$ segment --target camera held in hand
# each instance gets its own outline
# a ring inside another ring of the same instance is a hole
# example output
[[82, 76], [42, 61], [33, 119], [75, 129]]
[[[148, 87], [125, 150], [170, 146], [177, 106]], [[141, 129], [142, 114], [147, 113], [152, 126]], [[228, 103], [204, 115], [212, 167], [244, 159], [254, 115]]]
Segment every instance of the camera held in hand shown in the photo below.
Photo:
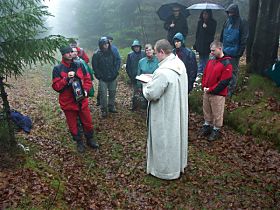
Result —
[[86, 97], [85, 94], [84, 90], [82, 86], [81, 80], [77, 77], [76, 76], [72, 78], [71, 78], [69, 82], [72, 88], [74, 96], [76, 102], [78, 103], [84, 99]]

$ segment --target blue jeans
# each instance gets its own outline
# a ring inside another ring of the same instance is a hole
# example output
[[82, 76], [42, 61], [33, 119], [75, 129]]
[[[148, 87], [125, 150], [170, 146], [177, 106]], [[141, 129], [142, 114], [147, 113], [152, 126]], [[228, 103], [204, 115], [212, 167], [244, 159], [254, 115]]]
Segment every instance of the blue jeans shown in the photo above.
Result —
[[205, 67], [208, 60], [209, 60], [209, 56], [208, 54], [206, 55], [199, 54], [199, 58], [198, 69], [198, 73], [202, 73], [203, 75]]

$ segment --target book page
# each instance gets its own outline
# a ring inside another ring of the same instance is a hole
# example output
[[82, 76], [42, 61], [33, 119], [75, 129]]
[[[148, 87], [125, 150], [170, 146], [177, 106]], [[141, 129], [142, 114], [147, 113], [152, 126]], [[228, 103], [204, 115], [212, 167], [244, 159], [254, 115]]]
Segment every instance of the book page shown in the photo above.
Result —
[[140, 81], [146, 83], [152, 80], [152, 75], [154, 74], [142, 74], [135, 77], [135, 78]]

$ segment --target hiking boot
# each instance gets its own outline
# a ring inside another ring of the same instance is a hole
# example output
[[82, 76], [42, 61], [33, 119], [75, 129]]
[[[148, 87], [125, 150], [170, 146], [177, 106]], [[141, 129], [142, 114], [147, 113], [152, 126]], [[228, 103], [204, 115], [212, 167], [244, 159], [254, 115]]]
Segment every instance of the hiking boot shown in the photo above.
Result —
[[101, 116], [102, 118], [106, 118], [108, 114], [107, 113], [106, 111], [101, 111]]
[[87, 145], [92, 148], [95, 149], [99, 148], [98, 142], [97, 144], [93, 137], [93, 131], [90, 132], [86, 132], [85, 135]]
[[220, 129], [212, 129], [212, 131], [208, 139], [208, 141], [213, 141], [220, 138], [221, 136], [221, 134]]
[[73, 136], [73, 140], [76, 141], [77, 145], [77, 151], [80, 153], [84, 153], [85, 151], [85, 147], [81, 138], [79, 134], [75, 136]]
[[99, 144], [92, 138], [88, 138], [87, 141], [86, 140], [88, 146], [94, 149], [95, 149], [99, 148]]
[[83, 142], [80, 138], [80, 140], [77, 140], [77, 151], [80, 153], [84, 153], [85, 151], [85, 147]]
[[203, 125], [199, 132], [199, 135], [202, 136], [207, 136], [211, 134], [212, 128], [210, 125]]

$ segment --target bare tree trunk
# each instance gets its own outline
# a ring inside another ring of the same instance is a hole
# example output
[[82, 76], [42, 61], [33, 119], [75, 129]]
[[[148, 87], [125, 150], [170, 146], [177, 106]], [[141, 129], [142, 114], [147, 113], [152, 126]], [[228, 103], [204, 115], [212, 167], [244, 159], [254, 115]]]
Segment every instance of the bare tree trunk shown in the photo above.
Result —
[[279, 41], [280, 15], [280, 1], [270, 0], [259, 0], [259, 9], [256, 27], [252, 46], [250, 56], [250, 68], [251, 72], [254, 72], [263, 75], [265, 74], [265, 69], [269, 68], [274, 62], [277, 57], [277, 52], [279, 45]]
[[249, 8], [248, 20], [249, 30], [249, 34], [247, 42], [246, 53], [246, 62], [249, 63], [250, 63], [251, 59], [250, 55], [251, 55], [252, 46], [254, 41], [256, 26], [258, 14], [259, 8], [259, 0], [250, 0], [249, 5], [250, 10]]
[[139, 12], [140, 22], [142, 33], [142, 35], [144, 39], [145, 43], [148, 43], [148, 40], [147, 35], [145, 31], [144, 23], [143, 18], [143, 13], [141, 7], [141, 0], [138, 0], [137, 3]]
[[4, 112], [6, 117], [5, 118], [7, 122], [8, 126], [8, 130], [10, 139], [4, 141], [7, 141], [7, 147], [10, 148], [14, 147], [16, 145], [15, 134], [12, 121], [11, 122], [10, 113], [10, 108], [9, 103], [7, 97], [7, 93], [5, 92], [4, 81], [3, 83], [4, 78], [2, 77], [0, 77], [0, 87], [1, 97], [3, 102], [3, 106]]

